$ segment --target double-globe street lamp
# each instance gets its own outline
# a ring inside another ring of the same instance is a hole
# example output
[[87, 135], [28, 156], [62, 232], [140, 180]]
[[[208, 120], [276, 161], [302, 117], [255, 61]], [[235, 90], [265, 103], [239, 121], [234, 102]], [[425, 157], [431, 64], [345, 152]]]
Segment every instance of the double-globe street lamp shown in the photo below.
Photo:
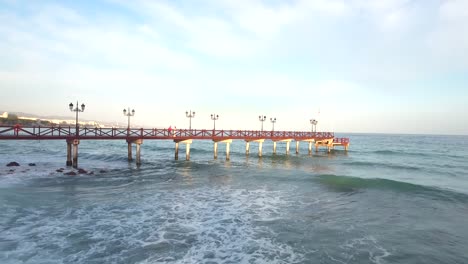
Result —
[[193, 112], [190, 110], [191, 111], [186, 111], [186, 117], [190, 118], [189, 119], [189, 128], [191, 131], [191, 119], [195, 117], [195, 112]]
[[311, 132], [316, 132], [316, 126], [318, 122], [316, 119], [310, 119], [311, 127], [312, 125], [311, 130]]
[[130, 108], [128, 108], [128, 112], [126, 109], [123, 109], [123, 115], [128, 117], [128, 123], [127, 128], [129, 131], [130, 127], [130, 117], [135, 115], [135, 111], [133, 108], [130, 112]]
[[213, 124], [214, 126], [213, 130], [217, 130], [215, 128], [215, 124], [216, 120], [220, 119], [219, 118], [219, 115], [215, 114], [211, 114], [211, 120], [213, 120]]
[[260, 114], [259, 119], [260, 123], [261, 121], [261, 131], [263, 131], [263, 123], [266, 119], [266, 116], [261, 116]]
[[84, 112], [85, 108], [85, 103], [81, 104], [81, 109], [79, 108], [79, 104], [77, 100], [76, 107], [75, 109], [73, 103], [70, 103], [69, 105], [70, 111], [75, 112], [76, 112], [76, 119], [75, 123], [76, 125], [76, 129], [75, 136], [78, 137], [79, 135], [79, 131], [78, 114], [80, 112]]
[[270, 118], [270, 122], [272, 123], [272, 131], [274, 131], [274, 126], [276, 122], [276, 118]]

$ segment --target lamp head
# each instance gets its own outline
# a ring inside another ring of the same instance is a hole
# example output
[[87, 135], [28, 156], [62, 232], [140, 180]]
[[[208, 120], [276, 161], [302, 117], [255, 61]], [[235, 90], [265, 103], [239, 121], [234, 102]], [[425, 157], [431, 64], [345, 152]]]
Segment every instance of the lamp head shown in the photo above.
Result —
[[126, 115], [127, 111], [126, 109], [123, 109], [123, 114]]
[[85, 105], [84, 102], [81, 106], [82, 111], [86, 110], [85, 109]]
[[132, 114], [135, 114], [135, 110], [133, 108], [132, 110]]
[[70, 103], [69, 106], [70, 110], [73, 111], [73, 103]]

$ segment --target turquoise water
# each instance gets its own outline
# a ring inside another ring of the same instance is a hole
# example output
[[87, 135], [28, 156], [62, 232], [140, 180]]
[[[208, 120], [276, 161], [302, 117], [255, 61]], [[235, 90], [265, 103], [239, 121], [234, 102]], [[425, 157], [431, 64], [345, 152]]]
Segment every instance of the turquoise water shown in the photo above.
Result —
[[[290, 156], [285, 155], [285, 144], [278, 143], [277, 154], [273, 156], [271, 141], [264, 144], [262, 158], [257, 157], [257, 144], [252, 142], [249, 158], [245, 156], [245, 142], [235, 140], [231, 147], [231, 161], [225, 161], [224, 144], [219, 144], [218, 160], [213, 160], [212, 141], [195, 141], [191, 147], [191, 161], [185, 161], [185, 150], [181, 147], [179, 162], [174, 160], [174, 142], [144, 140], [142, 147], [142, 167], [126, 162], [126, 143], [118, 141], [82, 141], [80, 145], [80, 167], [94, 174], [69, 176], [55, 170], [65, 167], [66, 143], [62, 141], [0, 141], [0, 263], [468, 263], [468, 136], [435, 136], [352, 134], [350, 150], [346, 153], [340, 147], [328, 155], [324, 150], [309, 156], [306, 143], [301, 143], [299, 156], [295, 154], [293, 143]], [[5, 167], [10, 160], [20, 162], [20, 167]]]

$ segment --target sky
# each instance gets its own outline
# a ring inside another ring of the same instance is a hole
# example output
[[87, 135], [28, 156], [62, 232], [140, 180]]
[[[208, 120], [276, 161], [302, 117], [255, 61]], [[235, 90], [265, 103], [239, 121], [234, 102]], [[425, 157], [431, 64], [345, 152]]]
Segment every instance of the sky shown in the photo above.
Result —
[[219, 114], [216, 129], [261, 129], [259, 115], [266, 116], [263, 129], [272, 130], [271, 118], [276, 118], [275, 130], [311, 130], [310, 118], [318, 120], [317, 130], [350, 133], [468, 134], [468, 0], [193, 0], [189, 1], [175, 0], [30, 1], [0, 0], [0, 111], [25, 112], [40, 115], [74, 116], [67, 106], [71, 102], [87, 105], [80, 119], [127, 123], [122, 110], [129, 107], [136, 110], [131, 123], [140, 126], [189, 128], [186, 111], [195, 111], [195, 117], [191, 121], [193, 129], [211, 129], [213, 125], [210, 114]]

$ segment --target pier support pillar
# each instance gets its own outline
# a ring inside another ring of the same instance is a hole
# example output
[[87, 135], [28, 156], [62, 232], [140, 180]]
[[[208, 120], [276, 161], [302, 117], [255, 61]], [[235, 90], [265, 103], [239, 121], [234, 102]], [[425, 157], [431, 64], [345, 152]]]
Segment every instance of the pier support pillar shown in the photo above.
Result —
[[192, 142], [192, 140], [191, 139], [188, 139], [184, 140], [174, 140], [175, 144], [175, 160], [178, 160], [179, 144], [180, 143], [185, 143], [186, 145], [186, 159], [187, 161], [190, 160], [190, 145]]
[[218, 155], [218, 143], [216, 142], [214, 142], [214, 159], [217, 159]]
[[312, 143], [310, 140], [308, 143], [308, 154], [311, 155], [312, 151]]
[[286, 154], [289, 155], [290, 151], [290, 141], [287, 141], [286, 144]]
[[67, 140], [67, 157], [66, 166], [72, 166], [72, 141]]
[[132, 143], [131, 141], [127, 141], [128, 145], [128, 161], [131, 162], [133, 160], [132, 155]]
[[186, 161], [189, 161], [190, 159], [190, 145], [192, 144], [188, 143], [186, 145]]
[[226, 144], [226, 160], [229, 161], [230, 159], [230, 144], [228, 141]]
[[78, 166], [78, 146], [80, 142], [78, 139], [74, 139], [73, 142], [73, 160], [72, 164], [73, 168], [77, 168]]
[[179, 147], [179, 143], [177, 142], [175, 142], [175, 160], [178, 160]]
[[141, 145], [143, 141], [142, 139], [138, 139], [134, 141], [136, 145], [136, 164], [137, 166], [141, 165]]
[[276, 146], [277, 142], [275, 140], [273, 143], [273, 154], [276, 154]]
[[226, 143], [226, 159], [227, 161], [230, 160], [230, 143], [232, 143], [232, 139], [225, 139], [227, 140], [223, 140], [219, 141], [213, 140], [214, 141], [214, 145], [215, 159], [217, 159], [218, 145], [218, 143]]
[[264, 139], [256, 139], [258, 140], [253, 140], [247, 141], [246, 139], [246, 154], [248, 157], [249, 153], [250, 142], [257, 142], [259, 143], [258, 148], [258, 156], [261, 157], [262, 155], [262, 145], [264, 141]]
[[298, 154], [299, 154], [299, 141], [296, 141], [296, 148], [295, 153]]

